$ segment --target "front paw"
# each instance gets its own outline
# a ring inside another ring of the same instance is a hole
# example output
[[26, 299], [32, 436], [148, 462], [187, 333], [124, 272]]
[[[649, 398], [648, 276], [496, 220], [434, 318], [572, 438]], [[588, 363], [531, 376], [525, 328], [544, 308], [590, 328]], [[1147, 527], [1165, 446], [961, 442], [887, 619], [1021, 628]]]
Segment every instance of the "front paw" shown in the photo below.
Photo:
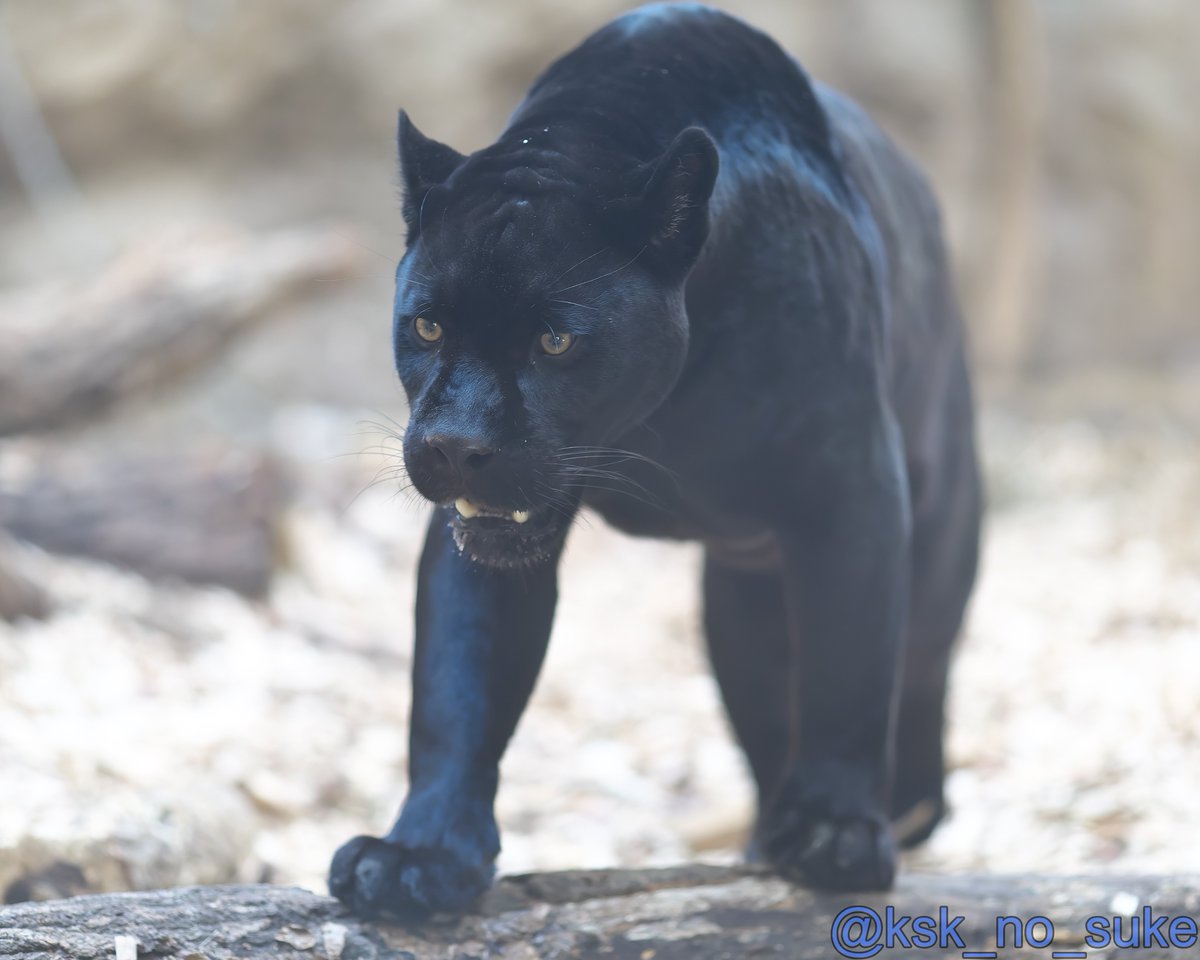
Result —
[[348, 906], [355, 914], [365, 919], [387, 914], [403, 917], [416, 917], [443, 912], [461, 912], [473, 903], [490, 885], [495, 871], [491, 864], [468, 864], [445, 850], [434, 848], [410, 848], [395, 842], [367, 836], [359, 836], [349, 841], [336, 852], [331, 864], [328, 881], [331, 894]]
[[810, 887], [831, 890], [857, 891], [890, 889], [895, 879], [896, 852], [889, 826], [883, 816], [864, 811], [860, 813], [831, 812], [827, 803], [794, 801], [775, 805], [769, 820], [762, 827], [757, 842], [763, 856], [783, 876]]

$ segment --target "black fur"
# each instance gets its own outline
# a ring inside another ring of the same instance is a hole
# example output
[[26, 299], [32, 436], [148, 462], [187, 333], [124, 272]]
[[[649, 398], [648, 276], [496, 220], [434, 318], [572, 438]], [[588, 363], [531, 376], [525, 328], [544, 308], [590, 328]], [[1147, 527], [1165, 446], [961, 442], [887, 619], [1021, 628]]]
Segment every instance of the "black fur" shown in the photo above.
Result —
[[[731, 720], [758, 785], [760, 805], [752, 850], [790, 878], [824, 888], [885, 889], [895, 875], [892, 820], [903, 824], [900, 840], [922, 840], [942, 815], [942, 716], [949, 653], [974, 581], [981, 506], [963, 339], [933, 198], [919, 173], [851, 102], [813, 83], [772, 40], [737, 20], [703, 6], [675, 5], [638, 9], [599, 31], [543, 73], [496, 143], [466, 158], [420, 134], [403, 114], [399, 132], [410, 248], [397, 270], [394, 352], [412, 410], [404, 454], [415, 487], [436, 505], [419, 571], [409, 797], [387, 837], [353, 839], [333, 859], [330, 889], [362, 915], [463, 909], [488, 886], [500, 843], [492, 811], [500, 758], [535, 681], [554, 618], [557, 557], [573, 515], [584, 503], [632, 534], [701, 540], [705, 545], [705, 623], [709, 650]], [[416, 316], [438, 325], [433, 342], [414, 333]], [[559, 357], [538, 346], [543, 333], [552, 345], [575, 340]], [[453, 506], [460, 497], [482, 513], [465, 519]]]

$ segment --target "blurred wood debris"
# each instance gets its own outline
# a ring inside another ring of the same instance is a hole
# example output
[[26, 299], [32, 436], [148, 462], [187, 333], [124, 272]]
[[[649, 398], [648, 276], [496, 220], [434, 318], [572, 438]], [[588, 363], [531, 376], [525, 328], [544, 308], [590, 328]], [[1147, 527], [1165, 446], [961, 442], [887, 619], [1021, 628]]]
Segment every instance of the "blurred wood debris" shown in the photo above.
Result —
[[42, 618], [48, 611], [48, 601], [41, 589], [22, 571], [16, 557], [16, 548], [10, 539], [0, 534], [0, 620], [15, 620], [23, 618]]
[[316, 282], [343, 278], [356, 270], [362, 252], [337, 228], [307, 229], [258, 234], [227, 228], [180, 230], [157, 236], [134, 248], [89, 282], [46, 285], [0, 294], [0, 435], [43, 430], [94, 416], [123, 398], [169, 382], [212, 359], [237, 332], [265, 317], [288, 298], [310, 289]]
[[0, 527], [17, 537], [54, 552], [103, 560], [155, 577], [221, 585], [252, 596], [266, 591], [274, 563], [278, 514], [282, 506], [283, 486], [277, 467], [263, 455], [220, 448], [192, 450], [174, 454], [101, 454], [67, 451], [33, 439], [0, 444]]
[[[95, 558], [155, 577], [221, 585], [252, 596], [266, 591], [275, 559], [276, 523], [283, 495], [277, 467], [262, 454], [207, 448], [155, 453], [74, 450], [68, 439], [48, 431], [97, 417], [125, 399], [162, 387], [216, 359], [237, 333], [265, 318], [292, 297], [312, 292], [314, 283], [348, 277], [358, 266], [362, 252], [342, 229], [312, 228], [258, 234], [227, 227], [178, 229], [150, 238], [82, 284], [56, 283], [0, 294], [0, 434], [35, 434], [0, 445], [0, 529], [52, 552]], [[37, 591], [12, 569], [0, 541], [0, 616], [9, 619], [44, 611]]]

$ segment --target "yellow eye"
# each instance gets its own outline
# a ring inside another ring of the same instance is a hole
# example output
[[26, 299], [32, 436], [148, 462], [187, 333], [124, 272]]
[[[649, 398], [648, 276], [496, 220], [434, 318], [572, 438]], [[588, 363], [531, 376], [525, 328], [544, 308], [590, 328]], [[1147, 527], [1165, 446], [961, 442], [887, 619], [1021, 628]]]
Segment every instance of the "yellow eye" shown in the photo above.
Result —
[[427, 319], [423, 317], [417, 317], [414, 321], [414, 328], [419, 338], [428, 343], [434, 343], [438, 342], [442, 339], [444, 334], [443, 329], [439, 323]]
[[549, 332], [541, 335], [539, 339], [539, 346], [544, 353], [551, 356], [559, 356], [567, 352], [573, 344], [575, 338], [569, 333], [559, 333]]

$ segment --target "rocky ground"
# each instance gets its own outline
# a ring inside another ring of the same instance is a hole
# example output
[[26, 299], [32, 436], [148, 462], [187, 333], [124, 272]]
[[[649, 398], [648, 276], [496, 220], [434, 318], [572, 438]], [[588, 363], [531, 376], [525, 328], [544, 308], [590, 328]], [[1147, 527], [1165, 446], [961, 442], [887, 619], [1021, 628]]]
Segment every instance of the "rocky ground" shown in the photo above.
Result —
[[[57, 610], [47, 621], [0, 625], [0, 887], [16, 895], [266, 878], [319, 888], [330, 852], [352, 833], [382, 830], [403, 795], [413, 572], [425, 511], [399, 492], [378, 455], [339, 456], [387, 440], [379, 425], [354, 426], [357, 415], [327, 406], [284, 407], [274, 424], [299, 479], [281, 547], [282, 571], [267, 598], [257, 603], [220, 590], [156, 585], [110, 567], [22, 551], [21, 562], [47, 589]], [[1095, 420], [1040, 420], [994, 412], [984, 418], [992, 503], [982, 578], [954, 676], [949, 791], [954, 814], [910, 863], [934, 871], [1181, 871], [1200, 863], [1200, 834], [1188, 827], [1200, 812], [1200, 517], [1193, 511], [1200, 478], [1195, 434], [1183, 428], [1106, 428]], [[748, 780], [724, 726], [698, 631], [695, 548], [626, 540], [593, 518], [580, 524], [569, 546], [560, 614], [546, 670], [504, 765], [499, 807], [505, 871], [735, 858], [751, 810]]]

